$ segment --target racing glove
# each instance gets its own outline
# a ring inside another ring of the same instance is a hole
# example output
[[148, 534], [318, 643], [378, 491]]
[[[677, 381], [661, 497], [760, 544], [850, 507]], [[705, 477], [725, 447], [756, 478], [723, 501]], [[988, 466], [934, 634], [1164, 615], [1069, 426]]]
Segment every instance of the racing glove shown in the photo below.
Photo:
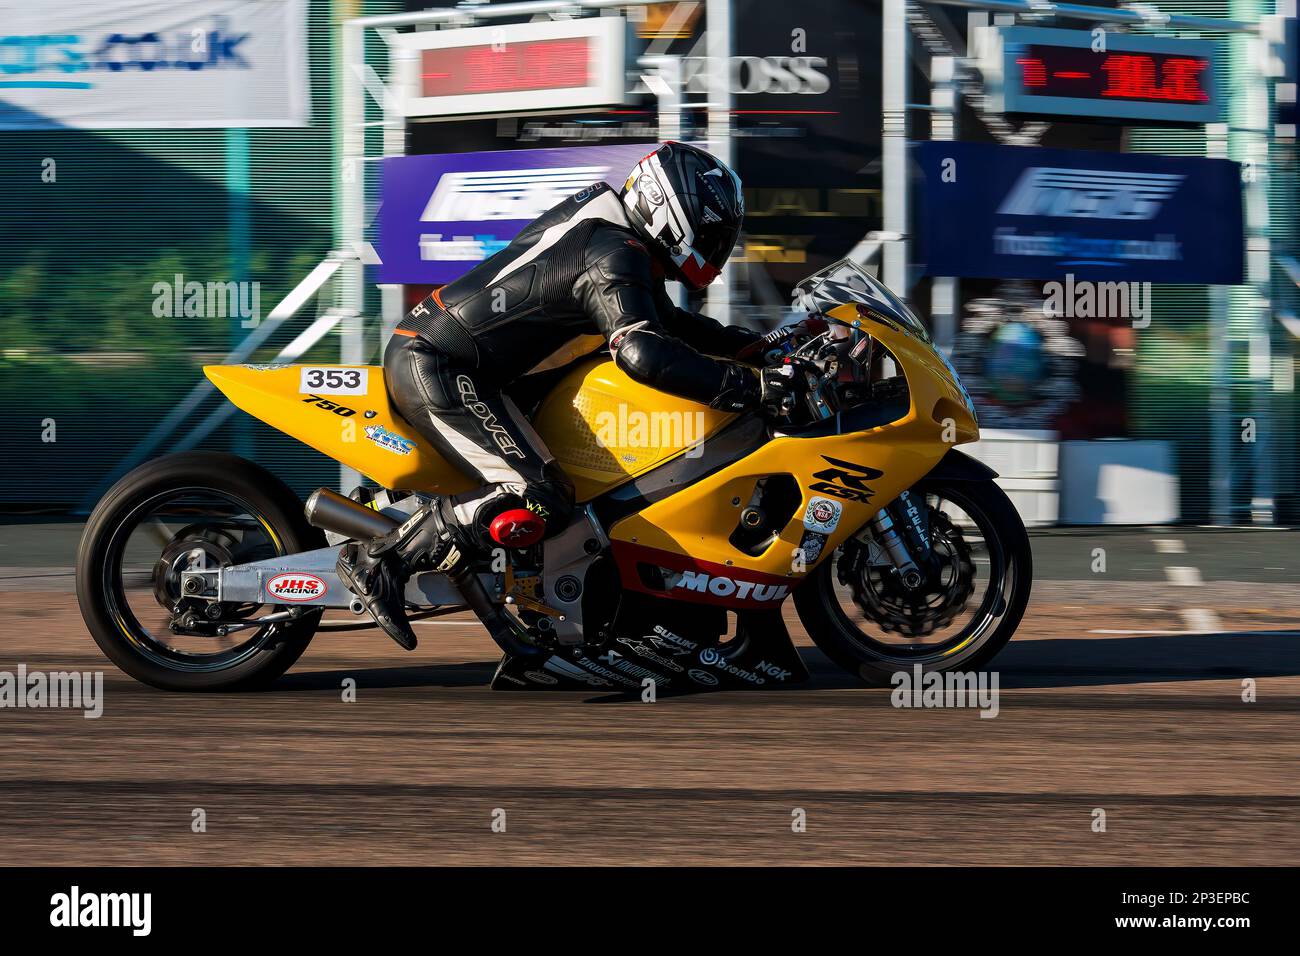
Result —
[[760, 373], [761, 393], [759, 403], [760, 409], [768, 418], [786, 418], [794, 409], [796, 402], [807, 389], [807, 377], [802, 364], [788, 359], [781, 364], [764, 368]]
[[722, 387], [714, 399], [710, 402], [709, 407], [730, 412], [742, 412], [759, 406], [762, 395], [762, 388], [760, 380], [753, 369], [734, 363], [725, 363]]

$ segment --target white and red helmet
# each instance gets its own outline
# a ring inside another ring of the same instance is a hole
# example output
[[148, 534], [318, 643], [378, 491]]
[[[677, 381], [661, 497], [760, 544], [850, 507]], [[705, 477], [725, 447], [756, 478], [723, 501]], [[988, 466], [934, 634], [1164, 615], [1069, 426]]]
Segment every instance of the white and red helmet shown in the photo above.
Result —
[[669, 141], [641, 160], [627, 179], [620, 194], [633, 224], [670, 275], [694, 290], [701, 290], [716, 279], [737, 241], [745, 213], [741, 181], [733, 169], [698, 147]]

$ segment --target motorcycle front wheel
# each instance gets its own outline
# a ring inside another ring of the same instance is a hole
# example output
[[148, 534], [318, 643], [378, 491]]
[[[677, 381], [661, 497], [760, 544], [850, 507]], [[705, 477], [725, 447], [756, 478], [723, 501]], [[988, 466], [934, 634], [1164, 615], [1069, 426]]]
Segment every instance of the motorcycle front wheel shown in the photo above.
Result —
[[134, 469], [111, 488], [91, 514], [82, 538], [76, 568], [77, 594], [83, 617], [94, 640], [115, 665], [141, 682], [167, 690], [231, 690], [263, 685], [280, 676], [302, 654], [315, 632], [322, 612], [311, 610], [296, 619], [246, 627], [222, 636], [218, 625], [256, 620], [279, 608], [270, 604], [216, 605], [194, 604], [199, 620], [194, 627], [175, 628], [176, 608], [186, 606], [179, 581], [183, 570], [221, 568], [324, 547], [324, 535], [306, 522], [300, 501], [283, 482], [250, 461], [228, 454], [192, 452], [164, 457]]
[[1023, 522], [1006, 494], [990, 479], [978, 481], [926, 479], [911, 489], [914, 498], [927, 502], [933, 564], [921, 588], [905, 588], [883, 549], [874, 542], [868, 528], [853, 536], [826, 558], [794, 593], [795, 606], [811, 639], [834, 663], [872, 685], [889, 685], [892, 674], [919, 666], [925, 671], [981, 670], [1009, 641], [1025, 612], [1032, 582], [1032, 554]]

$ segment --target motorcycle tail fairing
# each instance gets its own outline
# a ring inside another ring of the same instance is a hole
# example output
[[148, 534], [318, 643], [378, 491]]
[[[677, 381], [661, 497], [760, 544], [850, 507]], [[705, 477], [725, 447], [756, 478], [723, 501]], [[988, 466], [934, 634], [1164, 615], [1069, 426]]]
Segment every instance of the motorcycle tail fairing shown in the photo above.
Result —
[[381, 366], [221, 365], [204, 367], [204, 374], [231, 402], [242, 410], [366, 476], [384, 488], [417, 490], [437, 494], [452, 494], [472, 488], [474, 483], [446, 460], [390, 405]]

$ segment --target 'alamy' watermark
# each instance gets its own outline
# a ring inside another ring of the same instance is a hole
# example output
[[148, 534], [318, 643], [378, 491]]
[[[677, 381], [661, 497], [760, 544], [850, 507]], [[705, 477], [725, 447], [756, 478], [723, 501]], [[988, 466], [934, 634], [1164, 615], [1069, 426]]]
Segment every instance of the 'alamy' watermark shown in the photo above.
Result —
[[[706, 418], [704, 412], [660, 411], [647, 412], [619, 403], [617, 411], [600, 411], [595, 416], [595, 432], [598, 443], [605, 449], [669, 450], [687, 447], [685, 458], [699, 457], [703, 450], [700, 443], [707, 433]], [[637, 456], [625, 451], [623, 457], [626, 464], [634, 464]]]
[[0, 671], [0, 708], [55, 708], [82, 709], [84, 718], [97, 720], [103, 713], [103, 672], [28, 671], [25, 664], [19, 664], [16, 672]]
[[999, 712], [999, 672], [965, 672], [957, 671], [924, 673], [921, 664], [915, 664], [911, 671], [895, 671], [889, 680], [894, 687], [890, 698], [892, 706], [899, 708], [979, 708], [981, 718], [995, 718]]
[[161, 281], [154, 283], [151, 290], [155, 297], [152, 308], [154, 316], [160, 318], [239, 318], [243, 328], [254, 328], [260, 323], [260, 282], [201, 282], [194, 280], [185, 280], [184, 274], [176, 273], [171, 282]]
[[1134, 328], [1143, 329], [1151, 324], [1151, 283], [1131, 281], [1076, 281], [1073, 274], [1066, 274], [1064, 282], [1052, 281], [1043, 286], [1044, 301], [1043, 314], [1053, 318], [1096, 318], [1129, 319]]
[[152, 894], [136, 892], [126, 893], [83, 893], [77, 885], [73, 885], [68, 893], [57, 893], [51, 896], [50, 925], [57, 928], [99, 927], [129, 927], [135, 937], [148, 936], [151, 931]]

